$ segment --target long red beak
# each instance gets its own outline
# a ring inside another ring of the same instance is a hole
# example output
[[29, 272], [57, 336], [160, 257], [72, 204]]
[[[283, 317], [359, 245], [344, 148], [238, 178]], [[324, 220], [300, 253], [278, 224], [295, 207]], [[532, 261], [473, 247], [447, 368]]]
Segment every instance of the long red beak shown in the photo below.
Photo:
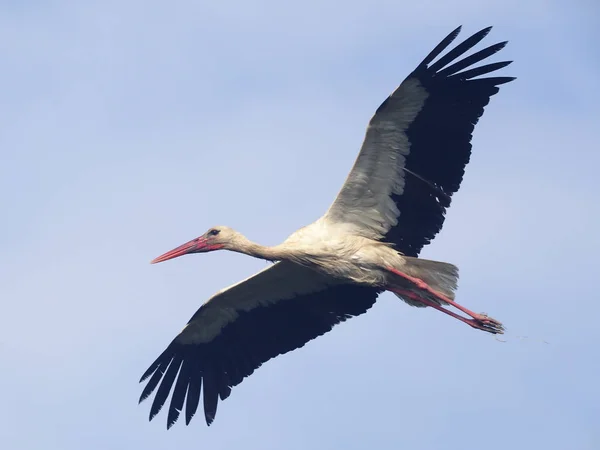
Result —
[[199, 237], [188, 242], [174, 249], [167, 252], [151, 261], [151, 264], [153, 264], [161, 262], [181, 256], [186, 254], [195, 253], [206, 251], [211, 249], [207, 244], [207, 239], [204, 237]]

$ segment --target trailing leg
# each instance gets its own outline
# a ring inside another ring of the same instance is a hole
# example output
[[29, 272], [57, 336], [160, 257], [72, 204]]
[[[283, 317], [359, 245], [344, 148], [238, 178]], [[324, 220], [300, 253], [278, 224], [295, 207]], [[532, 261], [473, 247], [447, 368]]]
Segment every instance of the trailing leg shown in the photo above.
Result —
[[[453, 264], [408, 257], [406, 257], [406, 264], [401, 271], [392, 267], [386, 268], [392, 273], [398, 277], [398, 283], [391, 283], [387, 289], [394, 292], [403, 298], [409, 300], [411, 304], [429, 306], [441, 311], [476, 328], [493, 333], [501, 334], [504, 329], [500, 322], [483, 314], [478, 314], [457, 303], [453, 300], [458, 278], [458, 269]], [[473, 320], [465, 318], [442, 307], [446, 304], [452, 306], [473, 318]]]
[[431, 307], [463, 322], [474, 328], [494, 334], [503, 334], [504, 329], [501, 323], [484, 315], [478, 315], [478, 318], [468, 319], [446, 309], [435, 302], [425, 298], [421, 297], [412, 291], [395, 288], [388, 288], [388, 290], [397, 294], [414, 302], [419, 302], [427, 306]]

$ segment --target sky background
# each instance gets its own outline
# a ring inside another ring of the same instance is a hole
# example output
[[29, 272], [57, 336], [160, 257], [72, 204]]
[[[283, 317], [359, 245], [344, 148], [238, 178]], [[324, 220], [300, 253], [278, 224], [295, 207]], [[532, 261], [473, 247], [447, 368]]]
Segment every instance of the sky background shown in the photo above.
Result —
[[[600, 335], [598, 298], [600, 227], [598, 128], [600, 124], [600, 7], [596, 1], [505, 0], [501, 1], [274, 1], [1, 1], [0, 7], [0, 443], [4, 449], [162, 449], [166, 448], [257, 449], [507, 449], [600, 449]], [[226, 251], [183, 258], [152, 267], [151, 259], [221, 223], [232, 226], [262, 244], [275, 244], [321, 215], [333, 200], [355, 159], [369, 119], [381, 102], [444, 36], [462, 23], [461, 39], [488, 25], [496, 26], [481, 46], [508, 39], [510, 44], [493, 60], [515, 60], [502, 74], [519, 77], [495, 96], [475, 131], [474, 152], [441, 234], [422, 253], [423, 257], [456, 263], [461, 269], [458, 301], [476, 311], [485, 311], [508, 326], [504, 343], [435, 311], [411, 308], [386, 293], [369, 313], [345, 323], [301, 349], [266, 363], [220, 404], [215, 423], [208, 429], [199, 414], [188, 428], [181, 421], [167, 433], [165, 412], [148, 424], [149, 402], [138, 407], [139, 376], [211, 294], [263, 268], [266, 263]]]

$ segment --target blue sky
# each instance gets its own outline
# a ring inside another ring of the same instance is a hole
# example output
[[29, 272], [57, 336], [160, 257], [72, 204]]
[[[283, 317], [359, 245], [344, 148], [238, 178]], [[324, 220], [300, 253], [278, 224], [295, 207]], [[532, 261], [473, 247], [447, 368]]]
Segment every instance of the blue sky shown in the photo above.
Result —
[[[4, 449], [210, 448], [303, 449], [462, 449], [475, 444], [488, 450], [537, 448], [589, 450], [600, 448], [600, 373], [597, 281], [600, 220], [597, 135], [600, 118], [598, 6], [592, 1], [494, 1], [420, 2], [418, 6], [396, 1], [304, 1], [291, 4], [273, 1], [75, 2], [0, 2], [0, 208], [0, 305], [0, 434]], [[261, 269], [265, 263], [237, 254], [218, 252], [151, 266], [148, 260], [220, 223], [232, 226], [258, 242], [273, 245], [322, 214], [336, 195], [360, 147], [366, 125], [374, 110], [441, 38], [461, 23], [464, 37], [490, 24], [495, 26], [485, 42], [511, 41], [496, 60], [515, 59], [503, 73], [519, 77], [495, 96], [475, 131], [473, 156], [442, 233], [421, 255], [457, 264], [461, 271], [458, 300], [473, 310], [487, 312], [509, 328], [504, 343], [436, 312], [411, 308], [386, 293], [370, 313], [348, 322], [304, 348], [267, 363], [233, 391], [209, 429], [198, 416], [189, 428], [180, 423], [167, 433], [164, 414], [148, 424], [148, 404], [137, 407], [140, 374], [212, 293]]]

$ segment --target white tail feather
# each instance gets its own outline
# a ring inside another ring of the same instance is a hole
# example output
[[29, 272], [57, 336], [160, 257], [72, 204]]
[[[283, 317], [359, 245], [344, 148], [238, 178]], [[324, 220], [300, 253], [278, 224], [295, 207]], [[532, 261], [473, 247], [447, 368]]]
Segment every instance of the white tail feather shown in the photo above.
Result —
[[[406, 264], [401, 270], [406, 274], [420, 279], [432, 288], [452, 300], [455, 298], [455, 291], [457, 288], [459, 273], [458, 267], [449, 263], [429, 260], [405, 256]], [[418, 295], [437, 303], [442, 303], [438, 298], [430, 294], [415, 290]], [[411, 306], [424, 307], [423, 303], [403, 297], [397, 294], [396, 295]]]

